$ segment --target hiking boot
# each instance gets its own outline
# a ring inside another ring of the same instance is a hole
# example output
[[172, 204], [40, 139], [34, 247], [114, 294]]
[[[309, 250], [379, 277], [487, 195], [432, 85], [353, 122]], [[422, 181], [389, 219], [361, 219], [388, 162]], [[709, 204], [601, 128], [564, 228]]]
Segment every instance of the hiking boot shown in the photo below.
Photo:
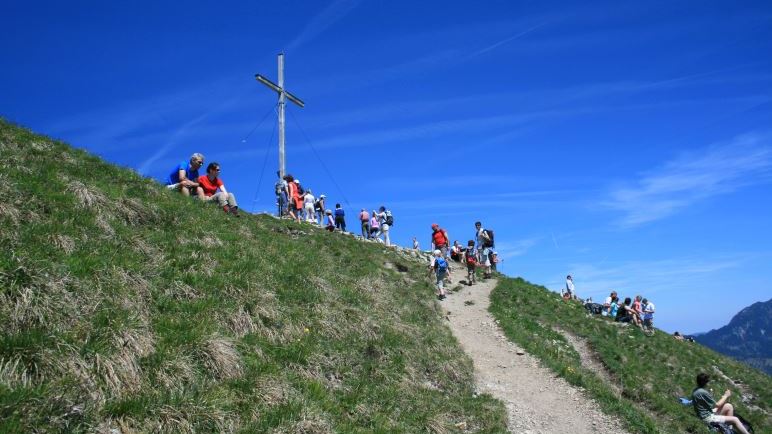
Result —
[[230, 207], [229, 205], [225, 205], [223, 206], [223, 210], [226, 214], [229, 213], [230, 213]]
[[238, 206], [234, 206], [230, 207], [230, 213], [232, 214], [236, 217], [241, 217], [238, 211]]

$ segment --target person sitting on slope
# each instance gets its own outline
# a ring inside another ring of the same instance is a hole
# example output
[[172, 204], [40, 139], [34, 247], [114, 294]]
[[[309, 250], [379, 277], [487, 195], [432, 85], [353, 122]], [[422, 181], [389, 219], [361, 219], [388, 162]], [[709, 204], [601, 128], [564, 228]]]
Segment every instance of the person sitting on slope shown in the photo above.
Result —
[[201, 196], [204, 201], [216, 201], [223, 209], [226, 213], [230, 213], [237, 217], [240, 217], [238, 213], [238, 206], [234, 195], [226, 190], [224, 183], [219, 177], [220, 167], [218, 163], [214, 162], [208, 165], [207, 170], [207, 175], [200, 176], [197, 181], [200, 189], [203, 191], [203, 196]]
[[697, 387], [692, 393], [692, 399], [693, 407], [698, 418], [707, 424], [714, 423], [723, 423], [732, 425], [737, 432], [744, 434], [748, 434], [748, 432], [738, 418], [734, 416], [732, 404], [728, 404], [728, 400], [731, 395], [731, 391], [727, 389], [717, 403], [708, 390], [705, 389], [710, 379], [709, 375], [705, 373], [699, 373], [696, 378]]

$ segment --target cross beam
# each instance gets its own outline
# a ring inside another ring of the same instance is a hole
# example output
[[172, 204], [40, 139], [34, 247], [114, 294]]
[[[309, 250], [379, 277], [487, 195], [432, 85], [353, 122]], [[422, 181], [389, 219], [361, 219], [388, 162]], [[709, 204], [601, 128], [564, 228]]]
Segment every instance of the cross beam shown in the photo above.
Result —
[[256, 80], [274, 91], [278, 94], [279, 128], [279, 175], [283, 178], [285, 174], [285, 99], [288, 99], [295, 104], [302, 108], [306, 105], [304, 102], [289, 92], [284, 87], [284, 76], [283, 72], [284, 66], [284, 57], [283, 53], [278, 53], [278, 85], [274, 83], [265, 77], [259, 74], [254, 75]]

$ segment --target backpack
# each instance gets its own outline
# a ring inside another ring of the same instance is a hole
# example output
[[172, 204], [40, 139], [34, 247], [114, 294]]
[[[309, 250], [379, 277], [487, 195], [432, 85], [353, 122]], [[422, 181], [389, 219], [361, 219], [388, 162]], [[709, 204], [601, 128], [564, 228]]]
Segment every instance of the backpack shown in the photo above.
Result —
[[438, 257], [436, 258], [435, 259], [435, 268], [440, 272], [446, 271], [448, 267], [448, 263], [447, 262], [444, 258]]
[[385, 224], [389, 225], [390, 227], [393, 226], [394, 219], [393, 218], [391, 211], [387, 210], [385, 212]]
[[467, 249], [465, 255], [466, 260], [467, 264], [475, 265], [477, 263], [477, 259], [474, 251], [470, 249]]
[[279, 180], [275, 185], [275, 194], [278, 195], [279, 195], [284, 191], [283, 184], [282, 180]]
[[488, 248], [490, 248], [494, 246], [494, 235], [493, 231], [488, 229], [484, 229], [483, 232], [487, 235], [488, 239], [483, 238], [483, 247]]
[[314, 207], [315, 210], [320, 211], [324, 211], [322, 208], [321, 203], [321, 199], [317, 199], [315, 202]]

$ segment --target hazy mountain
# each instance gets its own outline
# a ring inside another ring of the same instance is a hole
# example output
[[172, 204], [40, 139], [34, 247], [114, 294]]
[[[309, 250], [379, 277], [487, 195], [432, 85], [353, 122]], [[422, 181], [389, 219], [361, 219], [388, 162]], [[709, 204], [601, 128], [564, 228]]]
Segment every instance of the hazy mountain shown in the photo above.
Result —
[[727, 325], [704, 334], [694, 335], [697, 341], [710, 348], [744, 362], [767, 373], [772, 375], [772, 299], [762, 302], [757, 302], [745, 308], [735, 315]]

